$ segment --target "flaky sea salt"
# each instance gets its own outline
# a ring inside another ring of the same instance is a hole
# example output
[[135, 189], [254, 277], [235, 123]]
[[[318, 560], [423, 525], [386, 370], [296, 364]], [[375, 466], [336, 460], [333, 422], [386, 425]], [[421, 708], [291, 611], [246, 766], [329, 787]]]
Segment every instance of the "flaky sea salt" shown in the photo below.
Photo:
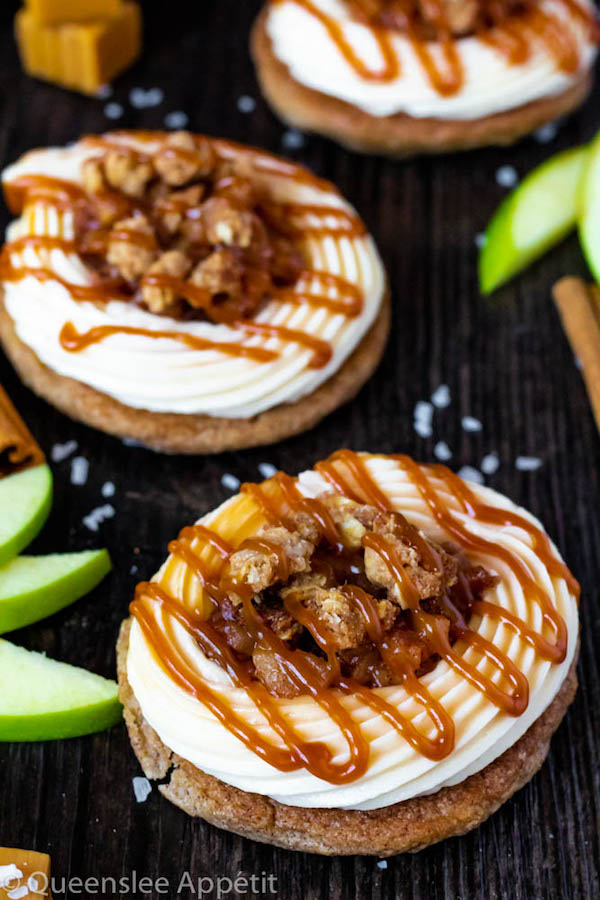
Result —
[[510, 165], [505, 165], [498, 168], [496, 172], [496, 182], [501, 186], [507, 188], [513, 188], [518, 182], [519, 178], [516, 169]]
[[451, 396], [449, 387], [445, 384], [442, 384], [434, 391], [431, 397], [431, 401], [436, 408], [445, 408], [449, 406], [451, 401]]
[[534, 471], [540, 468], [543, 463], [542, 459], [538, 457], [518, 456], [515, 461], [515, 467], [521, 471]]
[[27, 885], [23, 885], [7, 892], [7, 897], [11, 900], [21, 900], [29, 895], [29, 889]]
[[39, 892], [39, 883], [37, 878], [33, 875], [30, 875], [27, 881], [27, 886], [29, 890], [33, 893]]
[[132, 780], [134, 794], [137, 802], [140, 803], [145, 802], [152, 790], [152, 787], [149, 781], [146, 777], [136, 776]]
[[95, 96], [99, 99], [107, 99], [112, 96], [113, 92], [113, 87], [108, 84], [101, 86], [97, 91]]
[[487, 240], [487, 236], [484, 232], [480, 232], [475, 235], [474, 241], [477, 248], [480, 249], [486, 244]]
[[229, 490], [235, 491], [239, 488], [241, 483], [239, 479], [235, 476], [229, 473], [225, 473], [221, 478], [221, 482], [222, 486]]
[[267, 462], [263, 462], [258, 465], [258, 469], [262, 477], [266, 479], [270, 478], [276, 474], [277, 468], [272, 464]]
[[388, 864], [387, 860], [384, 859], [377, 862], [377, 864], [376, 864], [378, 868], [384, 870], [388, 868]]
[[89, 461], [85, 458], [81, 456], [73, 457], [71, 464], [71, 483], [76, 486], [81, 486], [86, 484], [89, 472]]
[[101, 523], [110, 518], [114, 517], [115, 513], [114, 507], [110, 504], [106, 504], [96, 508], [83, 518], [83, 524], [91, 531], [97, 532]]
[[104, 115], [108, 118], [112, 120], [116, 120], [122, 116], [124, 112], [124, 108], [120, 103], [116, 102], [111, 102], [106, 104], [104, 108]]
[[445, 441], [438, 441], [433, 450], [434, 456], [439, 460], [443, 462], [450, 460], [452, 457], [452, 452], [448, 445]]
[[559, 128], [559, 123], [555, 121], [556, 122], [549, 122], [542, 126], [534, 132], [534, 136], [537, 141], [542, 144], [546, 144], [552, 141], [557, 135]]
[[23, 877], [23, 872], [13, 863], [0, 866], [0, 887], [7, 887], [10, 883]]
[[172, 111], [167, 114], [164, 119], [164, 124], [167, 129], [183, 129], [189, 124], [189, 116], [183, 111]]
[[468, 432], [477, 432], [482, 430], [482, 424], [480, 420], [472, 416], [464, 416], [461, 421], [463, 429]]
[[490, 453], [483, 457], [480, 467], [482, 472], [487, 475], [493, 474], [498, 470], [500, 463], [498, 455], [495, 453]]
[[433, 432], [432, 426], [426, 422], [418, 420], [414, 422], [414, 430], [420, 437], [425, 438], [431, 437]]
[[458, 476], [464, 480], [479, 484], [484, 484], [484, 479], [482, 473], [477, 469], [471, 466], [465, 465], [457, 472]]
[[109, 498], [114, 496], [116, 489], [114, 484], [111, 480], [103, 484], [101, 489], [101, 493], [104, 498]]
[[427, 401], [419, 401], [415, 404], [414, 413], [414, 428], [418, 435], [424, 438], [432, 436], [432, 422], [434, 410], [433, 404]]
[[134, 565], [131, 566], [130, 571], [130, 575], [136, 575], [138, 572], [138, 566], [134, 564]]
[[55, 444], [51, 450], [51, 460], [58, 463], [64, 460], [79, 448], [76, 440], [70, 440], [63, 444]]
[[294, 150], [303, 148], [306, 144], [306, 137], [302, 132], [296, 129], [289, 129], [282, 135], [282, 144], [285, 149]]
[[135, 108], [139, 109], [153, 107], [158, 105], [164, 100], [164, 93], [162, 89], [158, 87], [154, 87], [146, 90], [140, 87], [134, 87], [129, 94], [129, 103]]
[[256, 101], [252, 96], [248, 95], [241, 95], [237, 101], [237, 107], [239, 111], [245, 114], [250, 114], [255, 110], [256, 106]]

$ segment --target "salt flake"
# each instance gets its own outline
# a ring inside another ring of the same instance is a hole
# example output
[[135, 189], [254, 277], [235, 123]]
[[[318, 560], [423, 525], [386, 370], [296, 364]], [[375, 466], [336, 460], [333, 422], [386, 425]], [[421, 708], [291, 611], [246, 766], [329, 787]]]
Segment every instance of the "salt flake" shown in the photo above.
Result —
[[70, 440], [63, 444], [55, 444], [51, 450], [51, 460], [54, 462], [60, 462], [64, 460], [78, 449], [78, 443], [74, 440]]
[[137, 802], [140, 803], [145, 802], [152, 791], [152, 787], [149, 781], [146, 777], [136, 776], [132, 780], [134, 794]]
[[113, 89], [111, 85], [106, 84], [101, 86], [97, 91], [95, 96], [99, 99], [107, 99], [113, 95]]
[[559, 128], [559, 123], [555, 121], [547, 123], [539, 128], [534, 134], [535, 139], [542, 144], [550, 143], [557, 135]]
[[22, 885], [12, 890], [7, 892], [7, 897], [11, 900], [21, 900], [29, 895], [29, 889], [27, 885]]
[[482, 430], [482, 424], [480, 420], [472, 416], [464, 416], [462, 419], [462, 426], [465, 431], [470, 432], [478, 432]]
[[414, 422], [414, 428], [416, 432], [420, 437], [425, 438], [431, 437], [433, 432], [431, 425], [423, 421], [418, 420]]
[[512, 188], [517, 184], [519, 179], [516, 169], [510, 165], [505, 165], [498, 168], [496, 172], [496, 181], [501, 187]]
[[71, 483], [76, 486], [81, 486], [86, 484], [89, 472], [89, 461], [85, 458], [81, 456], [74, 457], [71, 463]]
[[235, 476], [229, 473], [225, 473], [221, 478], [221, 482], [222, 486], [229, 490], [235, 491], [239, 488], [241, 483], [239, 479]]
[[388, 864], [387, 860], [384, 859], [377, 862], [377, 864], [376, 864], [378, 868], [384, 870], [388, 868]]
[[267, 479], [272, 477], [277, 473], [277, 468], [272, 464], [267, 462], [263, 462], [258, 465], [258, 469], [263, 478]]
[[138, 109], [147, 108], [159, 105], [164, 100], [164, 93], [162, 89], [156, 87], [146, 90], [140, 87], [136, 87], [131, 90], [129, 94], [129, 100], [132, 106]]
[[471, 466], [465, 465], [457, 472], [458, 476], [464, 480], [479, 484], [484, 484], [484, 479], [482, 473], [477, 469]]
[[445, 408], [449, 406], [451, 401], [451, 396], [449, 387], [445, 384], [442, 384], [434, 391], [431, 397], [431, 401], [436, 408]]
[[439, 460], [444, 462], [450, 460], [452, 457], [452, 452], [448, 445], [445, 441], [440, 441], [436, 443], [433, 452], [435, 457]]
[[482, 232], [476, 234], [474, 241], [477, 248], [480, 249], [484, 247], [487, 241], [487, 235]]
[[483, 473], [487, 475], [494, 474], [498, 470], [500, 463], [498, 455], [493, 452], [483, 457], [480, 468]]
[[0, 887], [8, 887], [12, 881], [18, 880], [23, 877], [23, 872], [13, 863], [0, 866]]
[[251, 96], [247, 95], [243, 95], [238, 98], [237, 103], [237, 107], [239, 111], [246, 114], [250, 114], [254, 111], [256, 107], [256, 103], [255, 99]]
[[101, 523], [115, 515], [115, 510], [113, 506], [109, 504], [104, 505], [96, 508], [83, 518], [83, 524], [91, 531], [97, 532]]
[[106, 117], [112, 120], [118, 119], [122, 116], [124, 112], [124, 108], [120, 103], [116, 102], [111, 102], [106, 104], [104, 108], [104, 113]]
[[539, 457], [518, 456], [515, 461], [515, 467], [521, 471], [534, 471], [538, 469], [542, 466], [543, 462]]
[[116, 488], [113, 482], [109, 481], [104, 483], [101, 489], [101, 493], [104, 498], [109, 498], [115, 495]]
[[183, 129], [188, 125], [189, 119], [188, 115], [183, 111], [172, 111], [167, 114], [164, 119], [164, 124], [166, 128], [173, 129]]
[[290, 129], [285, 131], [282, 137], [282, 144], [284, 148], [291, 150], [302, 149], [306, 144], [306, 138], [303, 133], [296, 129]]

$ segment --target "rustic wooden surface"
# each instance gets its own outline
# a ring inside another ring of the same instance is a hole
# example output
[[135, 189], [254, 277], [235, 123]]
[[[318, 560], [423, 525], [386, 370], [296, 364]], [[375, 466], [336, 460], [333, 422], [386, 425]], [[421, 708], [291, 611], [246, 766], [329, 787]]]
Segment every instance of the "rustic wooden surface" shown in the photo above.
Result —
[[[224, 0], [184, 6], [176, 0], [146, 8], [147, 37], [142, 61], [117, 84], [112, 99], [125, 107], [118, 126], [160, 128], [167, 112], [185, 110], [191, 127], [283, 151], [337, 182], [372, 227], [390, 274], [394, 301], [394, 330], [383, 364], [358, 399], [303, 437], [266, 449], [205, 459], [168, 458], [134, 448], [69, 421], [23, 388], [4, 359], [0, 359], [0, 377], [45, 449], [74, 438], [92, 466], [85, 487], [70, 485], [70, 461], [54, 465], [56, 497], [51, 519], [32, 549], [42, 552], [108, 545], [115, 570], [98, 590], [69, 610], [11, 636], [15, 642], [107, 675], [114, 674], [114, 642], [137, 579], [154, 573], [178, 529], [228, 496], [220, 481], [224, 472], [255, 481], [262, 460], [294, 473], [338, 447], [405, 452], [430, 461], [436, 440], [446, 440], [454, 452], [452, 465], [478, 465], [486, 452], [497, 451], [502, 466], [487, 482], [533, 510], [545, 522], [583, 586], [580, 691], [554, 740], [549, 760], [534, 780], [479, 830], [415, 855], [392, 858], [383, 870], [369, 857], [328, 859], [282, 851], [240, 839], [188, 818], [154, 791], [144, 804], [136, 804], [130, 779], [140, 773], [123, 726], [101, 735], [61, 743], [0, 745], [0, 844], [50, 852], [55, 876], [165, 876], [172, 884], [167, 896], [175, 897], [179, 877], [274, 873], [278, 898], [321, 898], [596, 898], [600, 895], [598, 834], [600, 714], [598, 701], [600, 618], [599, 592], [598, 439], [582, 382], [550, 297], [551, 284], [563, 274], [587, 274], [574, 237], [488, 302], [477, 293], [475, 237], [506, 192], [494, 180], [498, 166], [510, 163], [521, 175], [552, 152], [590, 137], [600, 124], [600, 89], [548, 146], [529, 138], [516, 147], [399, 164], [351, 155], [312, 136], [300, 149], [286, 149], [285, 131], [260, 99], [247, 51], [247, 34], [259, 1]], [[3, 166], [31, 147], [63, 143], [114, 124], [105, 116], [105, 101], [81, 98], [23, 77], [19, 69], [11, 38], [11, 2], [0, 11], [0, 162]], [[413, 429], [413, 407], [443, 382], [451, 386], [452, 404], [435, 415], [433, 437], [422, 440]], [[110, 480], [116, 484], [115, 516], [92, 535], [81, 519], [102, 502], [101, 485]], [[163, 88], [162, 104], [138, 110], [127, 101], [132, 87]], [[519, 472], [513, 463], [518, 455], [541, 456], [544, 465], [536, 472]], [[479, 417], [484, 429], [471, 435], [460, 427], [464, 414]], [[246, 94], [257, 99], [255, 112], [239, 112], [236, 100]]]

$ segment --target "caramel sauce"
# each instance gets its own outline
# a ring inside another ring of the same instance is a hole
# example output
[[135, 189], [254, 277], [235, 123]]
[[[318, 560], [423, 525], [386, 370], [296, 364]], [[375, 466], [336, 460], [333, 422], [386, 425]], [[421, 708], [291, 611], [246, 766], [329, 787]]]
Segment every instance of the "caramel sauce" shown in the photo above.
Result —
[[83, 333], [78, 333], [72, 322], [68, 322], [62, 327], [59, 337], [59, 343], [64, 350], [74, 353], [78, 352], [111, 336], [122, 334], [141, 336], [154, 339], [167, 339], [179, 342], [192, 349], [199, 350], [214, 350], [229, 356], [249, 358], [257, 362], [270, 362], [276, 358], [276, 354], [266, 349], [236, 343], [211, 341], [188, 333], [165, 330], [154, 330], [130, 326], [117, 326], [107, 325], [94, 327]]
[[[571, 73], [576, 71], [580, 62], [577, 44], [573, 35], [558, 16], [538, 9], [537, 5], [529, 0], [521, 11], [505, 16], [499, 8], [496, 15], [491, 3], [492, 27], [477, 27], [476, 34], [478, 39], [501, 52], [511, 64], [522, 64], [528, 60], [537, 42], [543, 43], [561, 71]], [[452, 35], [441, 0], [429, 0], [428, 13], [436, 28], [438, 36], [436, 41], [428, 41], [418, 35], [411, 21], [410, 10], [414, 4], [406, 3], [406, 11], [403, 17], [403, 28], [424, 73], [433, 89], [440, 95], [446, 97], [456, 95], [464, 85], [465, 75], [458, 47], [461, 38]], [[357, 21], [369, 30], [380, 52], [382, 63], [379, 68], [371, 68], [359, 57], [345, 33], [343, 24], [321, 9], [311, 0], [290, 0], [318, 20], [327, 32], [338, 51], [358, 77], [373, 83], [390, 83], [401, 75], [399, 55], [393, 40], [396, 29], [383, 27], [373, 23], [373, 11], [366, 10], [360, 0], [348, 0]], [[593, 41], [600, 41], [600, 33], [594, 14], [584, 9], [574, 0], [559, 0], [570, 16], [586, 26]], [[285, 0], [269, 0], [273, 5]], [[440, 53], [432, 52], [432, 46], [440, 49]]]
[[[369, 748], [360, 730], [340, 701], [345, 694], [357, 697], [395, 729], [419, 753], [433, 760], [444, 759], [454, 748], [455, 730], [453, 719], [416, 676], [416, 660], [388, 642], [378, 615], [377, 600], [356, 585], [346, 583], [341, 589], [362, 614], [368, 636], [409, 695], [424, 708], [434, 733], [421, 731], [379, 692], [342, 675], [332, 638], [324, 624], [290, 592], [284, 606], [290, 615], [307, 628], [326, 657], [316, 669], [308, 654], [290, 649], [268, 626], [252, 603], [252, 591], [247, 584], [230, 579], [227, 561], [235, 549], [258, 549], [274, 558], [279, 578], [284, 582], [289, 576], [288, 562], [280, 547], [261, 537], [246, 538], [236, 548], [204, 525], [185, 528], [168, 549], [196, 574], [213, 607], [230, 591], [241, 599], [245, 626], [253, 646], [270, 653], [300, 691], [312, 697], [334, 722], [348, 747], [344, 760], [335, 764], [325, 744], [302, 741], [279, 703], [236, 656], [203, 614], [186, 608], [155, 582], [139, 584], [131, 610], [157, 660], [177, 685], [201, 701], [223, 725], [257, 755], [281, 771], [304, 769], [333, 784], [351, 783], [365, 773], [369, 763]], [[527, 596], [542, 607], [545, 625], [553, 630], [556, 639], [552, 643], [513, 614], [483, 599], [471, 603], [473, 615], [489, 615], [504, 623], [543, 658], [560, 663], [566, 654], [566, 624], [520, 560], [504, 547], [473, 535], [454, 514], [433, 481], [438, 481], [468, 516], [488, 524], [525, 529], [536, 552], [553, 576], [564, 578], [572, 591], [579, 587], [564, 564], [554, 557], [549, 539], [539, 528], [516, 513], [484, 504], [458, 477], [442, 466], [421, 467], [405, 456], [393, 456], [416, 487], [439, 525], [466, 553], [486, 553], [510, 566]], [[381, 534], [367, 533], [363, 544], [381, 554], [409, 608], [413, 628], [428, 648], [498, 708], [510, 716], [520, 716], [528, 705], [529, 683], [510, 658], [470, 627], [448, 594], [442, 600], [444, 616], [431, 614], [420, 607], [418, 593], [393, 549]], [[241, 492], [270, 523], [293, 529], [293, 515], [305, 514], [337, 554], [347, 553], [343, 537], [320, 499], [302, 497], [295, 480], [281, 471], [264, 483], [242, 485]], [[270, 741], [229, 705], [226, 698], [204, 682], [178, 649], [173, 623], [178, 622], [206, 655], [217, 662], [230, 676], [234, 685], [244, 689], [271, 726], [278, 740]], [[365, 457], [344, 449], [315, 467], [338, 493], [389, 512], [391, 504], [369, 474]], [[424, 566], [434, 570], [442, 564], [436, 553], [423, 553], [424, 538], [400, 514], [396, 514], [399, 533], [421, 552]], [[467, 648], [490, 664], [496, 676], [487, 674], [463, 656]], [[470, 590], [465, 577], [459, 573], [458, 590], [465, 594]], [[205, 557], [207, 547], [212, 555], [210, 564]], [[456, 637], [450, 642], [450, 627]]]

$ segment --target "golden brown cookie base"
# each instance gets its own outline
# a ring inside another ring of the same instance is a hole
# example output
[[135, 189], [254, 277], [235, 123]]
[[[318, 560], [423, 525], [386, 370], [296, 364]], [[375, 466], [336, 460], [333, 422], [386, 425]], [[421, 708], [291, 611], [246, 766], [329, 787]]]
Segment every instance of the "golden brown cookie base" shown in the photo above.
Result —
[[573, 110], [583, 102], [589, 92], [592, 82], [592, 72], [583, 72], [577, 82], [560, 94], [541, 99], [510, 110], [473, 120], [443, 120], [431, 118], [416, 118], [403, 114], [380, 117], [374, 116], [347, 102], [304, 86], [294, 79], [286, 65], [275, 56], [266, 27], [266, 7], [255, 21], [251, 38], [251, 50], [263, 94], [280, 118], [297, 128], [322, 134], [356, 151], [402, 158], [418, 154], [441, 153], [490, 145], [509, 145], [544, 124]]
[[0, 295], [0, 339], [5, 351], [25, 384], [68, 416], [116, 436], [136, 440], [153, 449], [169, 453], [208, 454], [274, 443], [312, 428], [323, 418], [341, 405], [354, 397], [376, 368], [383, 354], [390, 328], [391, 311], [388, 291], [384, 299], [381, 311], [367, 335], [339, 370], [311, 394], [294, 403], [280, 405], [249, 419], [220, 418], [204, 415], [159, 413], [131, 408], [78, 381], [58, 374], [43, 364], [32, 350], [19, 339], [12, 320], [6, 311]]
[[412, 799], [373, 811], [298, 808], [284, 805], [265, 796], [244, 792], [206, 774], [168, 749], [145, 720], [127, 679], [126, 665], [131, 618], [123, 623], [117, 646], [118, 677], [121, 700], [132, 746], [147, 778], [169, 780], [158, 788], [169, 800], [189, 814], [246, 837], [286, 848], [329, 855], [365, 854], [383, 856], [416, 851], [445, 838], [462, 834], [478, 826], [533, 777], [546, 758], [550, 740], [573, 698], [577, 687], [575, 660], [555, 699], [518, 742], [491, 764], [463, 782], [430, 795]]

